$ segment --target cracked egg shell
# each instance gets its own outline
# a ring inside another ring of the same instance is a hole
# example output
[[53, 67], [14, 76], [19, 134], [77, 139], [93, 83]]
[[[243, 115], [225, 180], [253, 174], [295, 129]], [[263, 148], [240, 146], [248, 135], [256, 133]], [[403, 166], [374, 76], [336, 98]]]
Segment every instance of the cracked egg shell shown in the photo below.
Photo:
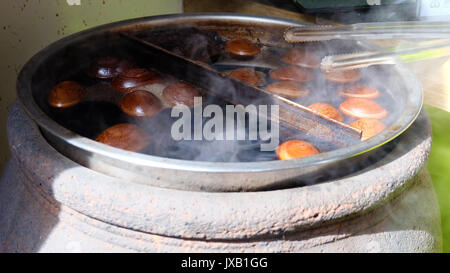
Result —
[[300, 83], [293, 81], [278, 81], [280, 82], [275, 82], [267, 86], [266, 89], [269, 92], [279, 95], [283, 97], [294, 99], [306, 96], [310, 93], [309, 89]]
[[308, 82], [314, 79], [314, 74], [308, 70], [304, 68], [293, 66], [284, 66], [286, 67], [282, 67], [275, 69], [271, 70], [269, 74], [271, 78], [278, 80], [290, 80], [300, 82]]
[[189, 107], [194, 106], [194, 97], [200, 97], [201, 95], [200, 91], [197, 88], [190, 84], [185, 82], [180, 81], [171, 84], [163, 90], [163, 96], [167, 103], [172, 106], [181, 105], [185, 105]]
[[86, 93], [85, 88], [76, 82], [72, 81], [63, 81], [54, 86], [51, 90], [48, 97], [48, 102], [51, 107], [58, 108], [65, 108], [73, 106], [81, 102], [84, 97]]
[[325, 103], [316, 103], [308, 106], [308, 108], [309, 108], [318, 112], [331, 118], [341, 122], [343, 121], [343, 117], [342, 115], [336, 108], [329, 104]]
[[325, 79], [332, 82], [339, 83], [349, 83], [358, 81], [361, 77], [359, 70], [353, 69], [351, 70], [345, 70], [339, 71], [325, 72], [324, 75]]
[[387, 110], [377, 103], [373, 101], [368, 99], [354, 98], [350, 98], [346, 100], [339, 106], [339, 110], [346, 115], [356, 118], [361, 119], [363, 118], [382, 119], [388, 116]]
[[147, 147], [150, 141], [148, 134], [139, 127], [133, 124], [125, 123], [121, 123], [108, 128], [101, 133], [96, 139], [97, 141], [110, 146], [121, 149], [133, 152], [138, 152], [142, 150]]
[[288, 160], [298, 158], [302, 158], [318, 154], [320, 153], [318, 149], [316, 147], [309, 143], [305, 141], [299, 140], [290, 140], [283, 143], [277, 148], [276, 153], [279, 159], [282, 160]]
[[149, 117], [154, 115], [161, 111], [162, 105], [159, 99], [154, 95], [150, 92], [143, 90], [133, 90], [122, 97], [120, 103], [120, 107], [122, 111], [128, 115], [138, 117]]
[[350, 126], [351, 126], [358, 129], [362, 131], [362, 135], [361, 140], [365, 140], [370, 138], [378, 134], [384, 130], [386, 129], [386, 125], [384, 123], [377, 119], [359, 119], [350, 124]]
[[357, 98], [374, 99], [379, 97], [381, 93], [378, 89], [365, 85], [359, 84], [361, 85], [356, 85], [343, 89], [339, 91], [339, 95], [346, 98]]
[[241, 68], [238, 68], [234, 70], [232, 70], [229, 74], [230, 77], [234, 78], [250, 85], [257, 86], [263, 85], [265, 82], [264, 74], [255, 70], [256, 69], [245, 67]]
[[136, 68], [136, 65], [126, 60], [121, 60], [117, 58], [113, 57], [103, 57], [95, 60], [90, 66], [88, 71], [88, 75], [93, 78], [108, 79], [114, 78], [124, 71], [134, 68]]
[[243, 57], [252, 57], [258, 55], [260, 52], [260, 48], [254, 43], [246, 39], [233, 39], [235, 40], [230, 40], [226, 42], [225, 47], [226, 52], [236, 56]]
[[290, 50], [282, 57], [282, 60], [286, 63], [293, 65], [311, 69], [316, 69], [320, 67], [321, 60], [318, 56], [311, 52], [309, 52], [305, 49], [299, 48], [294, 48]]
[[112, 88], [118, 91], [125, 92], [131, 89], [154, 83], [161, 82], [161, 77], [156, 73], [152, 71], [146, 69], [138, 68], [134, 68], [125, 71], [113, 79], [111, 83]]

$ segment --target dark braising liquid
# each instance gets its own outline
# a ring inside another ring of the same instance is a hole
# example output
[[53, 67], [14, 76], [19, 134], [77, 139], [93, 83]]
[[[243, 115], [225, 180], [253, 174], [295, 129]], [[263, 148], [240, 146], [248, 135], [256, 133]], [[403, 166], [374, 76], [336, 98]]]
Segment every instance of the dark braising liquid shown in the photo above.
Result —
[[127, 122], [127, 116], [122, 112], [118, 106], [108, 102], [81, 102], [81, 103], [72, 107], [64, 109], [51, 109], [50, 112], [51, 118], [56, 121], [64, 127], [84, 137], [94, 139], [104, 130], [114, 125]]

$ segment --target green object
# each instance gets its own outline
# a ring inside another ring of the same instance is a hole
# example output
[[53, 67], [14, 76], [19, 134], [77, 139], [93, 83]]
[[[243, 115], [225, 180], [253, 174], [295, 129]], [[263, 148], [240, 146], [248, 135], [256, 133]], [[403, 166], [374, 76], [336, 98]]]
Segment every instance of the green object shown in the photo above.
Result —
[[449, 139], [450, 133], [450, 113], [430, 106], [426, 106], [426, 109], [429, 114], [432, 123], [433, 139], [432, 149], [427, 166], [429, 172], [432, 178], [434, 187], [437, 195], [440, 208], [442, 225], [443, 241], [443, 251], [450, 254], [450, 167], [450, 143]]
[[437, 49], [429, 50], [412, 54], [408, 54], [406, 55], [400, 56], [401, 60], [406, 63], [410, 62], [414, 62], [427, 60], [444, 56], [449, 55], [448, 49]]

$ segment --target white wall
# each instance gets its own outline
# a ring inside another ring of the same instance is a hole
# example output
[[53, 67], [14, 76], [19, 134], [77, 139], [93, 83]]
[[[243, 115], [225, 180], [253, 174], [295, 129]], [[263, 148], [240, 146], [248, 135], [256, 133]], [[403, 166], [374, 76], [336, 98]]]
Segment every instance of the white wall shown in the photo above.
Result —
[[[50, 43], [63, 37], [90, 27], [110, 22], [132, 18], [162, 14], [177, 13], [182, 12], [182, 0], [0, 0], [0, 111], [0, 175], [10, 155], [7, 143], [6, 130], [7, 113], [16, 96], [15, 83], [18, 73], [25, 62], [36, 52]], [[68, 2], [78, 3], [82, 5], [69, 5]]]

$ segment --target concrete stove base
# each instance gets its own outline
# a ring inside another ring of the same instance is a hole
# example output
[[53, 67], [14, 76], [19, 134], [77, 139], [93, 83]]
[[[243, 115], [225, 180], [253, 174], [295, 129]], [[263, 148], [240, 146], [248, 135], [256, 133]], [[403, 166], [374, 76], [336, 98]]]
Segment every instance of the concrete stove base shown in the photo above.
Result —
[[9, 113], [8, 134], [13, 157], [0, 181], [0, 252], [290, 252], [426, 252], [441, 251], [440, 215], [433, 187], [424, 166], [431, 146], [431, 134], [429, 120], [424, 112], [411, 128], [401, 136], [398, 145], [382, 159], [371, 166], [352, 175], [312, 186], [263, 192], [221, 193], [194, 192], [171, 190], [132, 183], [104, 175], [79, 165], [60, 154], [47, 143], [36, 126], [25, 114], [17, 102]]

